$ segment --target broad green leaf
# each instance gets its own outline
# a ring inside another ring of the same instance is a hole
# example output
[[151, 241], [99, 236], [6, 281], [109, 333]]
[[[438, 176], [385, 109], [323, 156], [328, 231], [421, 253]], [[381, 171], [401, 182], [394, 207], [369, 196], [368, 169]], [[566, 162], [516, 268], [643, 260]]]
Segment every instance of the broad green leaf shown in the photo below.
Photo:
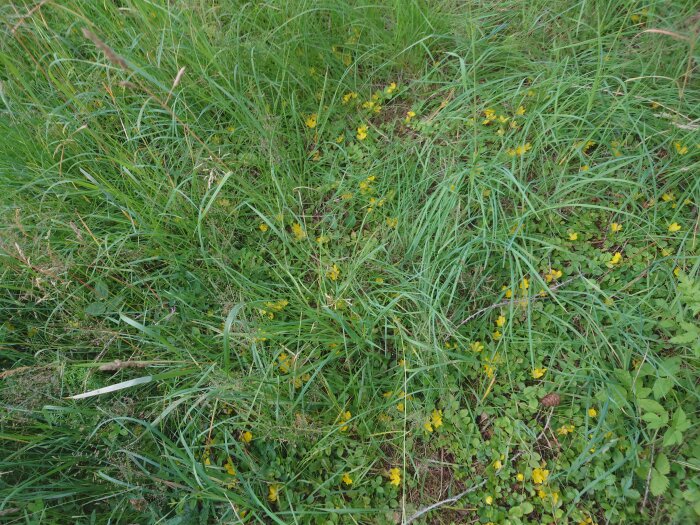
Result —
[[667, 477], [659, 472], [653, 468], [650, 483], [650, 491], [653, 496], [657, 497], [663, 494], [667, 490], [669, 483], [669, 481]]
[[640, 408], [645, 412], [652, 412], [658, 414], [662, 414], [666, 412], [662, 405], [656, 401], [649, 399], [638, 399], [637, 402]]
[[671, 389], [673, 387], [674, 383], [672, 379], [663, 377], [659, 377], [654, 383], [653, 388], [654, 397], [658, 400], [666, 396]]
[[655, 463], [655, 467], [658, 472], [664, 475], [668, 474], [670, 471], [670, 464], [668, 459], [665, 454], [662, 453], [657, 456]]

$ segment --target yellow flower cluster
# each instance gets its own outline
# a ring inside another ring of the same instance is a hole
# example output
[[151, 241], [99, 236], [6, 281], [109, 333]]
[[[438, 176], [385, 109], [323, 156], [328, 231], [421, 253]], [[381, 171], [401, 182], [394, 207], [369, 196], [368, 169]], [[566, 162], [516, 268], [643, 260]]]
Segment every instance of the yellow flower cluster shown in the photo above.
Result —
[[318, 117], [316, 113], [315, 113], [310, 115], [310, 116], [306, 118], [305, 123], [307, 127], [312, 129], [316, 127], [317, 125], [317, 121]]
[[521, 156], [523, 155], [531, 149], [531, 144], [529, 143], [525, 143], [525, 144], [517, 146], [516, 148], [508, 148], [507, 150], [507, 154], [512, 157], [517, 156]]
[[357, 98], [358, 94], [355, 92], [349, 92], [345, 94], [344, 94], [342, 98], [342, 102], [344, 105], [349, 103], [352, 100]]
[[534, 368], [532, 371], [531, 376], [532, 374], [533, 379], [538, 379], [544, 376], [547, 370], [547, 368]]
[[390, 469], [389, 474], [390, 484], [397, 486], [401, 485], [401, 470], [398, 468], [394, 468]]
[[426, 431], [431, 432], [437, 429], [443, 425], [443, 418], [442, 420], [443, 415], [442, 410], [434, 409], [429, 420], [425, 422], [424, 427]]
[[549, 283], [562, 277], [563, 274], [561, 270], [550, 269], [548, 273], [546, 274], [545, 275], [545, 281]]
[[340, 274], [340, 270], [336, 264], [334, 264], [327, 270], [326, 275], [330, 280], [335, 281], [339, 278]]
[[346, 411], [341, 413], [339, 417], [340, 421], [340, 430], [343, 432], [347, 431], [349, 427], [346, 423], [352, 418], [352, 415], [350, 411]]
[[292, 225], [291, 229], [294, 236], [297, 241], [304, 240], [307, 236], [307, 235], [304, 229], [301, 225], [300, 223], [296, 222]]
[[359, 183], [359, 189], [361, 194], [365, 195], [373, 192], [374, 190], [373, 184], [377, 178], [373, 175], [368, 177]]
[[550, 471], [546, 469], [539, 468], [535, 468], [532, 473], [532, 478], [534, 483], [539, 485], [545, 483], [549, 477]]

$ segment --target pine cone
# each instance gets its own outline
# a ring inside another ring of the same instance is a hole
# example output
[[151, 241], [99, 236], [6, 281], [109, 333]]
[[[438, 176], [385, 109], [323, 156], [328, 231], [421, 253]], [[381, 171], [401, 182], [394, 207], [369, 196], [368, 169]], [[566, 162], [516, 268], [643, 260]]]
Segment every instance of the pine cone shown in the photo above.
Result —
[[549, 407], [555, 407], [559, 405], [561, 401], [560, 395], [556, 393], [549, 393], [540, 400], [542, 406]]

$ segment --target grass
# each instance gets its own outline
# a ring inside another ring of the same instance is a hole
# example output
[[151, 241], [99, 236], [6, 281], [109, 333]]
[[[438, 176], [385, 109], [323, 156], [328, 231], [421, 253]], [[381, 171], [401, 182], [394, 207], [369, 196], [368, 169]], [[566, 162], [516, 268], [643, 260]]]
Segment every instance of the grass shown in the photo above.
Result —
[[127, 0], [119, 2], [15, 2], [1, 6], [0, 71], [0, 403], [0, 520], [4, 523], [563, 523], [693, 523], [700, 513], [697, 371], [700, 354], [698, 220], [700, 158], [697, 7], [692, 0], [384, 1], [291, 0], [267, 3]]

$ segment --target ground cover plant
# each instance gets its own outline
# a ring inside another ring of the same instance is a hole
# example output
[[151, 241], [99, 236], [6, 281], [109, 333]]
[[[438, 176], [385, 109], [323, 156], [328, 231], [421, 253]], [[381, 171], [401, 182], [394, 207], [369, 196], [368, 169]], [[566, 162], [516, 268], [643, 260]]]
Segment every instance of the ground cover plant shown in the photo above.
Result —
[[0, 7], [0, 509], [2, 523], [550, 524], [695, 523], [700, 519], [700, 443], [697, 424], [700, 292], [698, 241], [700, 189], [700, 85], [698, 79], [700, 13], [694, 0], [273, 1], [12, 0]]

